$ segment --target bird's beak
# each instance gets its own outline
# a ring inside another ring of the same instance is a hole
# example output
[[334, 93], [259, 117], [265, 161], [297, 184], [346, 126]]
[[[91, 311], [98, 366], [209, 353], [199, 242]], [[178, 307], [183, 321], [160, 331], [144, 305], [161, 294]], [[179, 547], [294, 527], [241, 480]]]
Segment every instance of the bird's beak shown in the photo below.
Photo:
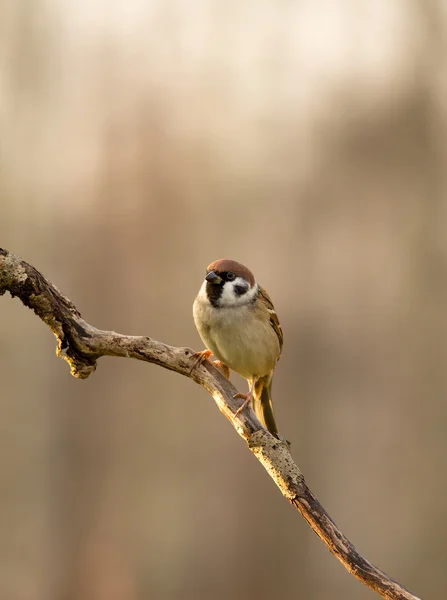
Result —
[[208, 282], [212, 284], [219, 284], [222, 282], [222, 278], [214, 271], [211, 271], [206, 275], [205, 280]]

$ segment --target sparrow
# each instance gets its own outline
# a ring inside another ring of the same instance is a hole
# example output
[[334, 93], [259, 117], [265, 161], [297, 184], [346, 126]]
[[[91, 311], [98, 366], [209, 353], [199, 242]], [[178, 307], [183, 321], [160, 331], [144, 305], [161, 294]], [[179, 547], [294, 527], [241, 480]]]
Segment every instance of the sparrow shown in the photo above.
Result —
[[219, 259], [208, 266], [205, 278], [193, 305], [193, 317], [198, 332], [207, 349], [197, 354], [199, 361], [208, 360], [212, 353], [218, 360], [218, 366], [228, 367], [246, 379], [249, 385], [249, 394], [236, 394], [236, 397], [244, 398], [244, 402], [237, 412], [235, 416], [251, 401], [256, 416], [270, 433], [279, 438], [278, 430], [274, 416], [271, 395], [273, 373], [283, 347], [283, 335], [279, 320], [269, 295], [256, 281], [251, 271], [243, 265], [231, 259]]

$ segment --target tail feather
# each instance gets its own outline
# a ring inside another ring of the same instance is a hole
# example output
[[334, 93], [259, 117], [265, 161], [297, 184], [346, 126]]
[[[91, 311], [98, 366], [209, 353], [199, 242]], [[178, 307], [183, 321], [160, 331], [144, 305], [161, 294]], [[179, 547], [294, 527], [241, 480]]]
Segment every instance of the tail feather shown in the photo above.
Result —
[[254, 411], [257, 417], [266, 429], [272, 434], [279, 438], [279, 434], [274, 415], [272, 401], [271, 397], [272, 379], [271, 375], [259, 379], [255, 384], [253, 405]]

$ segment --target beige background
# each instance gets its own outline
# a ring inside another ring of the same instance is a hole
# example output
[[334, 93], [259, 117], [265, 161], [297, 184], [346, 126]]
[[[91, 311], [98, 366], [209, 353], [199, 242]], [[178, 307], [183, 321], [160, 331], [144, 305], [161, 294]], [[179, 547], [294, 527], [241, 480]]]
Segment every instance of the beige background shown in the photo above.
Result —
[[[85, 318], [97, 326], [131, 334], [147, 334], [171, 344], [202, 348], [192, 320], [191, 306], [208, 262], [225, 255], [247, 263], [273, 297], [285, 334], [285, 348], [273, 382], [279, 428], [293, 442], [293, 453], [317, 497], [364, 555], [423, 598], [443, 598], [446, 578], [447, 356], [447, 150], [447, 6], [445, 1], [360, 0], [276, 2], [219, 1], [1, 0], [0, 5], [0, 244], [34, 264], [75, 302]], [[66, 364], [55, 358], [53, 335], [21, 303], [6, 296], [0, 299], [0, 597], [5, 600], [132, 600], [302, 598], [309, 600], [361, 600], [375, 597], [340, 567], [279, 493], [204, 391], [183, 378], [144, 363], [103, 358], [95, 375], [85, 382], [70, 378]]]

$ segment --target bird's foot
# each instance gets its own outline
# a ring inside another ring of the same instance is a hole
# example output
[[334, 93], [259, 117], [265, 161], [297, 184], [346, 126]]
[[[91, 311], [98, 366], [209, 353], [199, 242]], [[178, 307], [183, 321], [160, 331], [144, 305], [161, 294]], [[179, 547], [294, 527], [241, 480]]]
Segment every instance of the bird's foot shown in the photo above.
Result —
[[233, 396], [234, 399], [239, 398], [244, 399], [244, 401], [240, 407], [237, 410], [233, 416], [234, 420], [248, 404], [253, 401], [253, 391], [249, 391], [249, 393], [248, 394], [238, 393]]
[[228, 366], [223, 362], [219, 360], [214, 360], [216, 361], [212, 361], [212, 363], [226, 379], [230, 379], [230, 370]]
[[203, 351], [195, 352], [191, 357], [196, 359], [193, 365], [190, 370], [190, 375], [196, 367], [202, 364], [207, 360], [209, 359], [212, 354], [212, 350], [206, 349]]

